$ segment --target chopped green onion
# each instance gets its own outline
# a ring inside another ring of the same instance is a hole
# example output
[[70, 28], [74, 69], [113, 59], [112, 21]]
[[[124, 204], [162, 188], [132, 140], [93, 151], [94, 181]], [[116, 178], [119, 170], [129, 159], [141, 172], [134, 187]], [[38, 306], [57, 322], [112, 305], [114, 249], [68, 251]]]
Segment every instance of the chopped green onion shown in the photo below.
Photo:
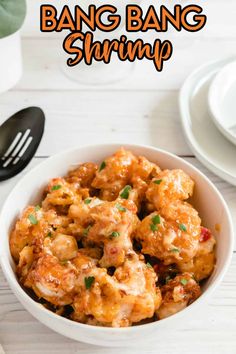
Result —
[[158, 231], [158, 229], [157, 225], [153, 224], [150, 224], [150, 227], [153, 232]]
[[155, 180], [154, 183], [158, 185], [162, 182], [162, 179], [158, 179], [160, 180]]
[[46, 237], [52, 237], [52, 233], [50, 232], [49, 231]]
[[68, 262], [68, 260], [63, 260], [60, 262], [62, 265], [66, 265]]
[[36, 207], [35, 205], [35, 210], [36, 212], [40, 210], [41, 208], [38, 204]]
[[126, 212], [127, 209], [118, 203], [117, 205], [116, 203], [116, 207], [119, 211], [123, 212]]
[[170, 276], [166, 276], [165, 280], [166, 284], [171, 280], [171, 277]]
[[87, 205], [91, 203], [92, 199], [88, 198], [84, 200], [84, 203]]
[[155, 215], [152, 219], [152, 223], [155, 225], [160, 224], [161, 220], [159, 215]]
[[171, 252], [178, 253], [181, 251], [177, 248], [173, 248], [172, 250], [171, 248]]
[[87, 290], [90, 289], [95, 280], [95, 277], [91, 276], [87, 277], [85, 277], [84, 280], [85, 286]]
[[60, 185], [54, 185], [51, 190], [54, 191], [61, 189], [63, 187]]
[[148, 262], [147, 261], [146, 266], [149, 268], [153, 268], [151, 264]]
[[106, 165], [105, 161], [103, 161], [100, 166], [99, 168], [99, 172], [103, 170], [106, 166]]
[[115, 238], [120, 236], [120, 233], [116, 231], [113, 231], [110, 236], [110, 238]]
[[38, 224], [38, 220], [36, 218], [33, 214], [30, 214], [28, 217], [28, 218], [32, 225], [37, 225]]
[[188, 280], [184, 278], [180, 280], [180, 283], [185, 286], [188, 282]]
[[88, 227], [84, 229], [83, 234], [85, 236], [87, 236], [91, 227], [91, 225], [88, 226]]
[[128, 199], [129, 197], [129, 193], [132, 188], [130, 185], [127, 185], [127, 187], [126, 185], [120, 195], [120, 197], [124, 199]]
[[187, 230], [187, 229], [185, 224], [180, 224], [179, 227], [180, 230], [186, 232]]

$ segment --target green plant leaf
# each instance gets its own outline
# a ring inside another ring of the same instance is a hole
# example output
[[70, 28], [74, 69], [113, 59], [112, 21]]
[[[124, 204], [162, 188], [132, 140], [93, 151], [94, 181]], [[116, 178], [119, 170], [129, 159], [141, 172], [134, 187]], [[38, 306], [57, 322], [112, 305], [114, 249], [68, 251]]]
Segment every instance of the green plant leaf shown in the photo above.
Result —
[[25, 18], [26, 14], [26, 1], [24, 0], [0, 0], [0, 38], [3, 38], [8, 36], [18, 31], [21, 27]]

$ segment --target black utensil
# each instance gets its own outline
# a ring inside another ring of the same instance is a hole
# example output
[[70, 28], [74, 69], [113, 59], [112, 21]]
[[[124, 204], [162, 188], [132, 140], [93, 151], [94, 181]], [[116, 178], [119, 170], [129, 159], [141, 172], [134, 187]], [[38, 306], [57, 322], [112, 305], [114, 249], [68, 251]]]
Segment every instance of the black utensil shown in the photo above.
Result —
[[39, 145], [44, 131], [45, 119], [44, 111], [37, 107], [29, 107], [16, 113], [0, 126], [0, 181], [13, 177], [24, 169], [33, 157]]

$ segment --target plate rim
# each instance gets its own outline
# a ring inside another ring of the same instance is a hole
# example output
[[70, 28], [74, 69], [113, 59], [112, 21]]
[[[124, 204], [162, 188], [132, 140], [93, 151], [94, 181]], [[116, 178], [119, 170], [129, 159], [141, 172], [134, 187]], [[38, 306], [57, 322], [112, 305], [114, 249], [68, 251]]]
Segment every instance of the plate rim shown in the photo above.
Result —
[[224, 75], [226, 71], [229, 71], [234, 65], [236, 69], [236, 60], [227, 64], [221, 68], [219, 70], [216, 74], [212, 81], [211, 85], [208, 92], [208, 100], [209, 110], [211, 114], [211, 116], [215, 124], [225, 137], [229, 140], [235, 145], [236, 145], [236, 135], [231, 132], [229, 128], [226, 127], [223, 123], [222, 119], [220, 119], [219, 110], [219, 105], [217, 110], [214, 103], [214, 101], [217, 105], [217, 96], [216, 94], [217, 86]]
[[[188, 122], [191, 120], [191, 115], [188, 108], [186, 111], [186, 95], [189, 97], [190, 92], [194, 92], [193, 91], [196, 86], [196, 83], [194, 83], [194, 78], [202, 72], [202, 77], [219, 70], [223, 65], [226, 65], [235, 60], [236, 60], [236, 56], [232, 56], [232, 57], [209, 62], [200, 66], [193, 71], [185, 80], [180, 90], [179, 95], [178, 102], [180, 113], [180, 118], [183, 132], [189, 146], [199, 161], [212, 172], [227, 182], [235, 186], [236, 186], [236, 176], [215, 165], [204, 153], [202, 153], [198, 143], [196, 141], [194, 134], [193, 134]], [[208, 74], [203, 74], [206, 70], [207, 68]], [[191, 88], [189, 86], [195, 86]], [[189, 104], [187, 106], [189, 109]], [[227, 139], [224, 137], [225, 141]], [[236, 147], [235, 150], [236, 153]]]

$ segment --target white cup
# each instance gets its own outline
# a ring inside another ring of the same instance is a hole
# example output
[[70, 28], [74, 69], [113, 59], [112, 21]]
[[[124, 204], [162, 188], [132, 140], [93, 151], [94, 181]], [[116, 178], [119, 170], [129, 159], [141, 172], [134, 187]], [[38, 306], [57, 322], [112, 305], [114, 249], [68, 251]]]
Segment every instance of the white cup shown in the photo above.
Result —
[[3, 38], [0, 38], [0, 93], [7, 91], [11, 88], [17, 83], [20, 78], [22, 74], [22, 59], [20, 39], [20, 32], [18, 31], [13, 34]]

